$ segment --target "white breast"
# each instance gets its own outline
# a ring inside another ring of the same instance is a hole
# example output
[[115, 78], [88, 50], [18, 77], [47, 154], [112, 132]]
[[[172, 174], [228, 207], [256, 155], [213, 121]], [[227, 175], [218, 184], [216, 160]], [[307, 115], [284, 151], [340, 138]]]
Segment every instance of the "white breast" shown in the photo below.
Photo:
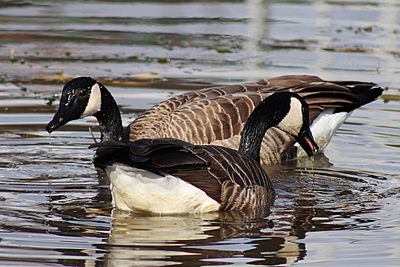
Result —
[[149, 212], [162, 214], [181, 213], [199, 213], [217, 211], [219, 207], [219, 203], [207, 196], [204, 191], [178, 178], [171, 175], [163, 176], [157, 175], [148, 171], [131, 167], [120, 163], [116, 163], [106, 168], [107, 174], [111, 182], [111, 191], [113, 199], [113, 203], [116, 208], [129, 211], [134, 210], [140, 210]]

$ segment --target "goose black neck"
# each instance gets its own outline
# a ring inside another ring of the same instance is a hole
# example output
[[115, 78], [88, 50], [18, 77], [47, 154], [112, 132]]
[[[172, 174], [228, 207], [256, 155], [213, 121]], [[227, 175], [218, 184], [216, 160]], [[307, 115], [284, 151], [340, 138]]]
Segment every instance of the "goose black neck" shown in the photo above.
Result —
[[287, 113], [289, 109], [289, 105], [284, 105], [288, 102], [282, 101], [280, 97], [275, 97], [275, 95], [272, 95], [259, 104], [254, 110], [248, 119], [241, 134], [241, 137], [239, 149], [240, 152], [252, 158], [258, 162], [260, 162], [260, 152], [262, 141], [266, 131], [271, 127], [277, 125], [281, 120]]
[[99, 123], [101, 132], [101, 137], [102, 141], [118, 141], [122, 139], [123, 130], [120, 112], [118, 106], [116, 102], [109, 91], [102, 85], [100, 85], [101, 89], [101, 109], [94, 115], [97, 119]]

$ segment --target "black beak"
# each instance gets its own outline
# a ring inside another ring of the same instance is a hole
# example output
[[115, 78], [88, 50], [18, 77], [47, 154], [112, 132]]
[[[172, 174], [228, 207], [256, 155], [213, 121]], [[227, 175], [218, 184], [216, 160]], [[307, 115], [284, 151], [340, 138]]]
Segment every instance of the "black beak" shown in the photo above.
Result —
[[61, 127], [66, 124], [70, 121], [74, 120], [79, 119], [81, 114], [83, 113], [82, 108], [78, 108], [76, 107], [76, 103], [71, 103], [73, 104], [65, 105], [66, 101], [62, 98], [60, 102], [59, 108], [58, 110], [51, 121], [47, 124], [46, 129], [49, 133]]
[[311, 132], [309, 128], [306, 129], [301, 131], [299, 135], [296, 139], [296, 140], [305, 151], [310, 158], [314, 153], [316, 153], [317, 152], [319, 148], [315, 141], [314, 140]]
[[59, 110], [54, 116], [52, 120], [48, 123], [46, 127], [46, 131], [48, 131], [50, 133], [55, 130], [66, 124], [69, 121], [65, 119], [64, 118], [64, 117], [60, 115], [60, 114]]

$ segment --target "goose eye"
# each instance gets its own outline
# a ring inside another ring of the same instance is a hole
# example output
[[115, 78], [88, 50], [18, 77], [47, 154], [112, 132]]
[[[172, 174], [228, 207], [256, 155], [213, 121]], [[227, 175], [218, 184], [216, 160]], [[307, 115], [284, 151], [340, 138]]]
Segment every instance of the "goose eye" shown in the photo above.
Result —
[[79, 92], [79, 96], [84, 97], [82, 96], [86, 96], [87, 92], [87, 90], [80, 90]]

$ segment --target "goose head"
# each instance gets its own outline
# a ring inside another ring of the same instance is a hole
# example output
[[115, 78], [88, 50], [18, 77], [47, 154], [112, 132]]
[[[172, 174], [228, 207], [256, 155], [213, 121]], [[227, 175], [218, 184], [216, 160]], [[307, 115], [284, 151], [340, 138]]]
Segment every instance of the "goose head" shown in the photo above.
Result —
[[309, 109], [308, 105], [302, 97], [295, 93], [285, 92], [290, 96], [289, 100], [283, 100], [283, 103], [286, 108], [287, 112], [283, 112], [281, 118], [276, 127], [289, 134], [292, 135], [299, 144], [304, 150], [308, 156], [312, 156], [319, 149], [314, 139], [310, 130], [309, 115]]
[[50, 133], [64, 125], [70, 121], [94, 115], [101, 110], [101, 89], [102, 85], [90, 77], [78, 77], [66, 83], [63, 89], [58, 110], [51, 121], [46, 125], [46, 130]]
[[309, 109], [307, 103], [298, 94], [286, 91], [284, 92], [278, 92], [268, 97], [256, 107], [248, 119], [242, 133], [239, 151], [248, 155], [257, 161], [259, 161], [259, 156], [262, 140], [268, 128], [272, 127], [276, 127], [293, 137], [300, 145], [304, 149], [308, 156], [311, 156], [318, 151], [318, 147], [312, 136], [309, 123]]

